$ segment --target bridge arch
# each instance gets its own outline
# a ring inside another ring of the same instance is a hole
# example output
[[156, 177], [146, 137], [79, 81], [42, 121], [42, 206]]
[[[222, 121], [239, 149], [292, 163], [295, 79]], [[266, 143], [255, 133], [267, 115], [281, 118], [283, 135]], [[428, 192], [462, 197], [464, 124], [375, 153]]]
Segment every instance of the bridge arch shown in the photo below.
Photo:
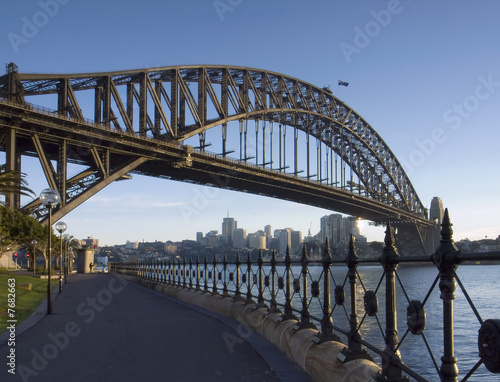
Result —
[[[28, 100], [36, 99], [36, 103], [50, 95], [51, 108], [58, 115], [83, 124], [88, 124], [85, 117], [93, 119], [90, 124], [142, 139], [150, 139], [172, 145], [182, 145], [199, 137], [198, 151], [203, 153], [208, 145], [206, 135], [217, 128], [222, 128], [222, 158], [231, 158], [230, 151], [226, 147], [228, 125], [239, 124], [239, 128], [229, 129], [240, 135], [239, 161], [246, 165], [248, 160], [247, 149], [246, 125], [250, 120], [257, 125], [255, 133], [260, 133], [258, 124], [262, 123], [261, 137], [265, 139], [265, 126], [280, 126], [279, 162], [282, 157], [282, 132], [286, 135], [287, 129], [292, 131], [294, 167], [290, 175], [311, 182], [310, 160], [313, 156], [309, 151], [310, 138], [317, 140], [316, 169], [318, 173], [323, 159], [322, 147], [332, 162], [334, 154], [341, 162], [340, 172], [342, 177], [342, 165], [347, 166], [351, 174], [347, 185], [346, 177], [340, 182], [331, 175], [325, 185], [390, 207], [391, 211], [383, 216], [367, 215], [363, 217], [379, 222], [396, 221], [417, 222], [426, 226], [433, 225], [427, 219], [427, 212], [399, 161], [376, 130], [352, 108], [334, 96], [328, 88], [316, 86], [293, 77], [266, 70], [234, 66], [199, 65], [195, 66], [176, 66], [114, 72], [70, 74], [34, 74], [20, 73], [13, 68], [0, 79], [0, 100], [26, 106]], [[276, 170], [263, 159], [260, 167], [282, 173], [286, 168], [286, 157]], [[298, 152], [299, 132], [307, 143], [306, 154]], [[298, 174], [302, 171], [297, 164], [300, 155], [308, 162], [302, 165], [306, 170], [305, 177]], [[320, 173], [316, 183], [325, 184]], [[98, 149], [92, 154], [99, 163]], [[136, 166], [145, 166], [137, 161]], [[104, 174], [103, 165], [98, 164]], [[265, 157], [265, 143], [262, 149]], [[257, 141], [256, 156], [259, 149]]]

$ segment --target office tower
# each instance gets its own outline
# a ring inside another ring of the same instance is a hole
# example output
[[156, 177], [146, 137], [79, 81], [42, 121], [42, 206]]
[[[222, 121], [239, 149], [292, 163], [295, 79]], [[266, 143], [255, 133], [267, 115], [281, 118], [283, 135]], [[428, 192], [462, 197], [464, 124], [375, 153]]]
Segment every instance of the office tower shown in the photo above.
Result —
[[433, 220], [437, 223], [429, 236], [430, 238], [430, 242], [427, 249], [428, 253], [432, 253], [438, 246], [440, 242], [440, 234], [441, 226], [444, 214], [444, 209], [442, 201], [439, 197], [433, 197], [431, 202], [431, 206], [429, 212], [429, 219]]
[[222, 229], [222, 236], [226, 236], [232, 240], [233, 240], [233, 235], [234, 231], [237, 227], [237, 222], [234, 218], [226, 217], [227, 218], [223, 218]]
[[236, 248], [246, 248], [247, 246], [247, 237], [246, 239], [247, 234], [245, 229], [240, 228], [236, 228], [233, 232], [233, 247]]

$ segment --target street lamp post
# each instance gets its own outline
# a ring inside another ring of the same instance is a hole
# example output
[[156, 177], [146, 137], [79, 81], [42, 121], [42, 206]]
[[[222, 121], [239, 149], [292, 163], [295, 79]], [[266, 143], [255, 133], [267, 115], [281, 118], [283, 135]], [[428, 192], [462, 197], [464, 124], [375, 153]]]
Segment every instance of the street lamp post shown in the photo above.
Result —
[[51, 245], [52, 223], [52, 210], [60, 201], [60, 195], [58, 191], [54, 189], [49, 188], [43, 190], [40, 195], [39, 200], [43, 205], [48, 207], [49, 212], [48, 223], [48, 273], [47, 296], [47, 314], [52, 314], [52, 300], [51, 277]]
[[38, 243], [37, 240], [32, 240], [31, 245], [32, 243], [33, 249], [33, 257], [32, 261], [33, 269], [33, 275], [35, 275], [36, 261], [36, 244]]
[[65, 245], [65, 250], [64, 265], [65, 263], [64, 270], [64, 277], [65, 285], [67, 282], [68, 277], [69, 279], [69, 267], [70, 269], [69, 256], [68, 248], [69, 242], [69, 236], [68, 234], [64, 234], [63, 237]]
[[59, 292], [62, 292], [62, 272], [63, 258], [62, 254], [63, 250], [62, 238], [62, 234], [67, 228], [67, 224], [61, 221], [57, 223], [56, 223], [55, 227], [56, 229], [60, 234], [60, 254], [59, 275]]

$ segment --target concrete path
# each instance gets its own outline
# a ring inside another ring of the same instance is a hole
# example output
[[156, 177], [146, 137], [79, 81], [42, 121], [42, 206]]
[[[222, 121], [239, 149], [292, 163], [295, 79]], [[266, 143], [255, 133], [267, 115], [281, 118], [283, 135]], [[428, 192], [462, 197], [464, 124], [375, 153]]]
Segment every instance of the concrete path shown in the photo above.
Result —
[[128, 282], [113, 274], [75, 274], [70, 277], [62, 292], [55, 298], [52, 315], [44, 315], [46, 303], [41, 306], [41, 320], [35, 324], [29, 320], [25, 326], [33, 325], [22, 333], [16, 332], [15, 357], [15, 376], [8, 372], [9, 353], [12, 346], [5, 342], [0, 345], [0, 381], [121, 381], [257, 381], [310, 381], [307, 375], [268, 341], [235, 321], [184, 303]]

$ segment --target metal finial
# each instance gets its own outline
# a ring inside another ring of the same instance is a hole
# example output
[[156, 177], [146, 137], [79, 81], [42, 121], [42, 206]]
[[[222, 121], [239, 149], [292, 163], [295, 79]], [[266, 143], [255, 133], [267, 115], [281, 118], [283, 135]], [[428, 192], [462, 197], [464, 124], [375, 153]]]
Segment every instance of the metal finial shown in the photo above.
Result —
[[394, 244], [394, 235], [392, 227], [389, 221], [387, 224], [387, 229], [386, 227], [384, 242], [386, 246], [393, 246]]
[[290, 263], [291, 262], [290, 249], [288, 245], [287, 246], [286, 250], [285, 261], [286, 263]]
[[308, 258], [306, 245], [304, 244], [303, 246], [301, 260], [301, 264], [307, 264], [308, 262]]
[[452, 243], [453, 241], [453, 237], [452, 239], [453, 234], [452, 225], [453, 225], [450, 221], [448, 209], [446, 207], [444, 214], [443, 220], [441, 226], [441, 238], [440, 243]]
[[275, 250], [273, 250], [272, 253], [271, 261], [271, 265], [276, 265], [277, 263], [276, 257], [275, 254]]
[[329, 243], [328, 238], [326, 238], [325, 243], [323, 254], [323, 259], [326, 260], [331, 260], [332, 258], [330, 250], [330, 247]]
[[259, 265], [263, 265], [264, 261], [263, 262], [262, 249], [259, 249], [258, 259], [258, 263]]
[[349, 243], [349, 250], [348, 255], [346, 259], [348, 266], [357, 264], [357, 256], [356, 252], [355, 239], [354, 235], [351, 234], [350, 240]]

